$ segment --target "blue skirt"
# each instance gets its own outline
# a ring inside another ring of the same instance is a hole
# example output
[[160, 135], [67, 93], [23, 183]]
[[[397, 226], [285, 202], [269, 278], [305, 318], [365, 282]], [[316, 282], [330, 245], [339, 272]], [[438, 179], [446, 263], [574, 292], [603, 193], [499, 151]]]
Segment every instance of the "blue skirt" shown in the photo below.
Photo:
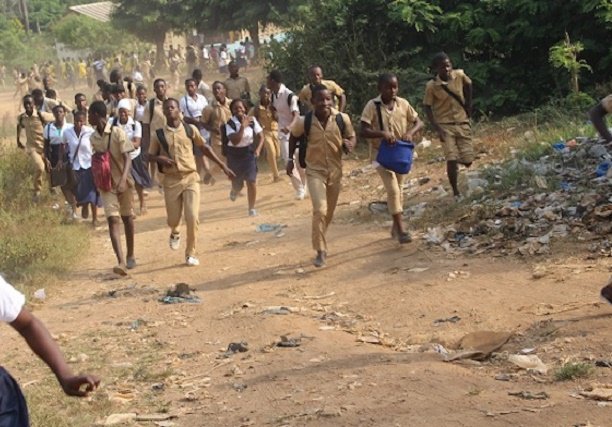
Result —
[[255, 154], [251, 148], [252, 147], [235, 147], [227, 146], [227, 166], [235, 173], [236, 177], [232, 180], [233, 184], [237, 184], [242, 185], [244, 181], [251, 182], [256, 182], [257, 172], [257, 164]]
[[78, 207], [87, 204], [93, 204], [99, 207], [102, 206], [102, 202], [98, 192], [95, 186], [91, 168], [87, 169], [82, 169], [74, 171], [77, 183], [76, 181], [75, 195]]
[[151, 178], [147, 166], [147, 164], [141, 151], [141, 154], [132, 160], [131, 174], [135, 182], [139, 185], [144, 188], [150, 188], [152, 185]]
[[29, 427], [29, 419], [26, 401], [17, 383], [5, 369], [0, 366], [0, 427]]

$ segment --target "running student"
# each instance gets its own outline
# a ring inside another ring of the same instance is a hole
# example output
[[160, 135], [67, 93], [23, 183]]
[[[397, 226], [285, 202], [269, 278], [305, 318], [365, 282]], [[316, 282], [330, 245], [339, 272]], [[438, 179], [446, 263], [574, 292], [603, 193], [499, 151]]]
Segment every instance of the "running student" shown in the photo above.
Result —
[[[312, 228], [312, 242], [313, 248], [317, 253], [313, 264], [317, 267], [322, 267], [326, 264], [327, 250], [326, 232], [332, 220], [337, 203], [341, 187], [342, 173], [342, 155], [344, 151], [348, 152], [352, 151], [356, 143], [356, 136], [349, 116], [334, 109], [332, 92], [326, 87], [322, 85], [316, 85], [312, 88], [312, 99], [314, 110], [297, 120], [291, 129], [290, 154], [294, 151], [296, 144], [296, 139], [305, 136], [307, 143], [305, 153], [300, 153], [305, 161], [307, 182], [313, 207]], [[289, 160], [287, 167], [287, 174], [291, 173], [294, 166], [293, 160]]]
[[612, 142], [612, 135], [605, 121], [605, 115], [612, 113], [612, 93], [604, 98], [594, 107], [589, 111], [589, 118], [598, 132], [601, 138], [608, 142], [608, 143]]
[[198, 146], [206, 156], [219, 166], [229, 178], [233, 178], [234, 174], [215, 154], [205, 142], [195, 126], [187, 124], [181, 121], [178, 101], [170, 97], [164, 102], [163, 107], [166, 123], [163, 127], [158, 129], [153, 133], [149, 150], [149, 155], [152, 162], [156, 162], [164, 177], [163, 182], [164, 195], [168, 224], [171, 229], [169, 240], [169, 245], [172, 250], [178, 250], [180, 246], [180, 237], [179, 226], [183, 213], [187, 230], [187, 239], [185, 251], [185, 258], [187, 266], [196, 266], [200, 264], [196, 254], [196, 237], [199, 221], [200, 191], [199, 180], [193, 148], [194, 144]]
[[[49, 112], [43, 112], [37, 109], [34, 104], [34, 98], [30, 95], [25, 95], [22, 100], [24, 112], [18, 116], [17, 127], [17, 146], [25, 150], [29, 158], [30, 167], [33, 177], [33, 202], [39, 202], [46, 166], [44, 154], [44, 140], [43, 133], [45, 125], [54, 119], [53, 115]], [[20, 138], [22, 130], [25, 132], [26, 140], [25, 145], [21, 142]]]
[[[117, 275], [127, 276], [127, 269], [135, 268], [134, 242], [133, 197], [131, 189], [133, 182], [130, 174], [131, 162], [130, 154], [134, 149], [132, 142], [128, 139], [124, 131], [120, 128], [107, 121], [107, 109], [103, 101], [95, 101], [89, 107], [89, 121], [95, 130], [90, 139], [94, 153], [101, 153], [110, 152], [110, 160], [112, 191], [99, 190], [105, 213], [109, 226], [109, 232], [113, 248], [118, 264], [112, 269]], [[123, 222], [128, 256], [124, 259], [120, 236], [120, 220]]]
[[229, 78], [225, 80], [225, 85], [227, 89], [227, 95], [231, 100], [242, 99], [247, 106], [251, 105], [250, 87], [248, 79], [242, 76], [239, 76], [239, 66], [236, 61], [231, 61], [228, 65], [229, 74]]
[[216, 80], [213, 84], [213, 94], [215, 99], [203, 110], [200, 119], [204, 128], [210, 132], [210, 144], [214, 152], [219, 159], [223, 158], [222, 148], [221, 129], [232, 115], [230, 108], [231, 100], [226, 97], [226, 89], [225, 84]]
[[[96, 390], [101, 382], [97, 377], [90, 375], [81, 375], [75, 376], [65, 360], [58, 346], [43, 323], [36, 317], [24, 308], [26, 298], [0, 276], [0, 322], [8, 323], [23, 337], [30, 348], [42, 361], [46, 363], [55, 375], [65, 394], [77, 397], [84, 397]], [[30, 425], [26, 401], [17, 383], [5, 369], [0, 366], [0, 425], [8, 427], [26, 427]], [[6, 348], [6, 342], [2, 348]]]
[[225, 126], [227, 141], [226, 155], [229, 168], [237, 175], [232, 180], [232, 188], [229, 196], [231, 201], [235, 201], [246, 180], [248, 205], [248, 216], [254, 216], [258, 215], [255, 209], [256, 197], [257, 159], [260, 154], [263, 145], [262, 140], [262, 134], [263, 130], [256, 118], [246, 114], [246, 105], [243, 99], [234, 99], [230, 106], [233, 115]]
[[[162, 106], [165, 99], [167, 99], [166, 93], [167, 87], [165, 80], [159, 78], [154, 81], [154, 91], [156, 96], [148, 100], [143, 115], [142, 123], [143, 133], [142, 145], [146, 150], [149, 146], [150, 140], [156, 129], [162, 128], [165, 124], [165, 119]], [[154, 183], [156, 180], [157, 169], [154, 164], [150, 163], [150, 175]]]
[[334, 80], [324, 80], [322, 68], [318, 65], [311, 65], [308, 70], [308, 77], [309, 83], [304, 86], [299, 93], [299, 100], [306, 111], [310, 111], [313, 110], [313, 105], [312, 100], [313, 94], [312, 92], [315, 85], [324, 85], [333, 96], [334, 107], [343, 112], [346, 105], [346, 97], [344, 89], [338, 85]]
[[[419, 118], [417, 113], [407, 100], [398, 96], [399, 83], [396, 75], [391, 73], [382, 73], [378, 79], [379, 96], [369, 101], [364, 108], [361, 117], [361, 136], [369, 139], [375, 160], [382, 139], [392, 144], [398, 140], [412, 141], [416, 132], [422, 128], [423, 123]], [[383, 182], [387, 195], [388, 210], [393, 219], [391, 234], [392, 238], [397, 238], [400, 244], [408, 243], [412, 240], [410, 234], [405, 230], [402, 219], [403, 207], [403, 195], [402, 188], [407, 175], [397, 173], [385, 168], [375, 161], [373, 162]]]
[[259, 92], [259, 103], [249, 111], [249, 115], [255, 117], [261, 125], [263, 129], [263, 136], [264, 144], [263, 148], [265, 151], [268, 165], [272, 174], [273, 182], [277, 182], [281, 180], [278, 169], [277, 160], [280, 154], [280, 150], [278, 138], [278, 116], [276, 111], [271, 104], [271, 91], [265, 85], [261, 85]]
[[474, 154], [472, 142], [472, 133], [470, 121], [472, 106], [472, 82], [463, 70], [454, 70], [450, 59], [446, 53], [442, 52], [434, 56], [431, 67], [435, 73], [435, 77], [427, 83], [423, 102], [425, 111], [431, 125], [437, 133], [440, 139], [447, 163], [447, 175], [456, 200], [460, 200], [461, 196], [458, 186], [458, 165], [462, 164], [469, 168], [474, 160]]

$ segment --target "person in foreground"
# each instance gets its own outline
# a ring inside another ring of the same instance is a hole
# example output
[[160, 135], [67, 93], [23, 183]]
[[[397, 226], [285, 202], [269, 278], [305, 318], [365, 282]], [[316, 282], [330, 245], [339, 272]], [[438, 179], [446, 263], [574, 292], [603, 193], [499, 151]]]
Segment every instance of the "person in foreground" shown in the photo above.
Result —
[[[60, 350], [43, 323], [36, 317], [24, 308], [25, 297], [8, 283], [0, 275], [0, 321], [8, 323], [23, 337], [28, 345], [37, 356], [45, 362], [53, 372], [64, 392], [69, 396], [84, 397], [97, 389], [101, 380], [92, 375], [75, 375], [67, 364]], [[0, 366], [0, 426], [19, 427], [29, 427], [29, 418], [26, 401], [17, 383], [5, 369]]]
[[612, 142], [612, 134], [606, 124], [605, 120], [605, 116], [610, 113], [612, 113], [612, 94], [610, 94], [604, 98], [594, 107], [589, 111], [589, 118], [598, 132], [601, 138], [608, 143]]

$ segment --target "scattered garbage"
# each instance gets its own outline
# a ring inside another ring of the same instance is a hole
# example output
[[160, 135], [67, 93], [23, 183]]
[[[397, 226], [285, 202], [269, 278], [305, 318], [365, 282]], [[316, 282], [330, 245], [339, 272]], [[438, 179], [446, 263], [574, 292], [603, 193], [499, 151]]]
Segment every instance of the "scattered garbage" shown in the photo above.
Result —
[[287, 227], [287, 225], [279, 224], [274, 224], [264, 223], [262, 224], [258, 224], [256, 227], [256, 231], [259, 232], [265, 233], [272, 232], [280, 232], [282, 229]]
[[376, 201], [369, 203], [368, 207], [369, 211], [373, 214], [386, 214], [388, 213], [388, 209], [387, 202], [385, 201]]
[[291, 338], [284, 335], [280, 337], [280, 341], [275, 345], [278, 347], [283, 347], [288, 348], [299, 347], [301, 344], [301, 337]]
[[459, 347], [460, 351], [446, 358], [446, 361], [453, 361], [465, 359], [470, 359], [479, 361], [487, 359], [493, 352], [501, 348], [510, 338], [512, 334], [508, 332], [484, 331], [478, 331], [465, 335], [459, 342]]
[[543, 391], [534, 393], [529, 391], [519, 391], [517, 392], [508, 392], [508, 395], [512, 396], [516, 396], [527, 400], [546, 400], [550, 398], [550, 397], [547, 393]]
[[298, 310], [300, 309], [296, 307], [278, 306], [272, 306], [270, 307], [266, 307], [262, 312], [262, 314], [279, 315], [285, 315], [300, 311]]
[[579, 391], [579, 395], [587, 398], [592, 400], [603, 401], [612, 401], [612, 384], [593, 384], [583, 391]]
[[166, 295], [158, 300], [165, 304], [192, 303], [200, 303], [201, 301], [199, 297], [193, 293], [193, 291], [187, 283], [177, 283], [174, 287], [168, 290]]
[[433, 323], [434, 325], [438, 325], [444, 323], [456, 323], [460, 321], [461, 319], [462, 318], [454, 314], [454, 316], [446, 318], [442, 318], [434, 320]]
[[39, 300], [40, 301], [44, 301], [46, 298], [46, 293], [44, 288], [43, 288], [36, 290], [33, 295], [35, 299]]
[[219, 358], [228, 358], [232, 356], [237, 353], [241, 353], [249, 351], [248, 344], [247, 342], [243, 341], [239, 342], [233, 342], [229, 344], [226, 351], [221, 354]]
[[508, 357], [508, 361], [523, 369], [529, 370], [544, 375], [546, 375], [548, 371], [548, 366], [543, 363], [537, 355], [531, 355], [513, 354]]

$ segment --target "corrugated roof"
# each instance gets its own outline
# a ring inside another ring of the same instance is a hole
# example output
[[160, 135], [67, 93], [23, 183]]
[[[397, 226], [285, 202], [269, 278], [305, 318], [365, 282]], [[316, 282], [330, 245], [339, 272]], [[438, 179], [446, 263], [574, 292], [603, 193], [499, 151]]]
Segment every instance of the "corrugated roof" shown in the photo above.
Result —
[[79, 5], [71, 6], [70, 5], [69, 9], [75, 12], [92, 18], [102, 22], [109, 22], [111, 14], [115, 6], [114, 2], [108, 1], [99, 2]]

